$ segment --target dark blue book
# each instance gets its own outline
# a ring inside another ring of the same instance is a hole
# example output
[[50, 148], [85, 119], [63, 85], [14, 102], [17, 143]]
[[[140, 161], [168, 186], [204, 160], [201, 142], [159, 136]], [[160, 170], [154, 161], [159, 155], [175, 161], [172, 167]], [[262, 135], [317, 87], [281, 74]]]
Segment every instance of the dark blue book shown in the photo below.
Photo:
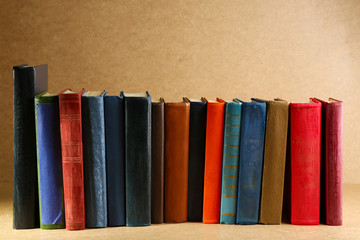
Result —
[[116, 96], [104, 95], [105, 119], [106, 152], [107, 193], [108, 226], [120, 226], [125, 225], [125, 141], [124, 143], [125, 135], [124, 127], [125, 123], [124, 108], [124, 100], [122, 96]]
[[242, 117], [240, 135], [240, 154], [239, 171], [238, 192], [237, 207], [236, 224], [255, 224], [259, 222], [259, 212], [261, 191], [264, 145], [265, 132], [266, 114], [266, 102], [244, 102], [236, 98], [236, 101], [242, 102]]
[[125, 182], [126, 186], [126, 226], [146, 226], [151, 224], [151, 122], [151, 113], [152, 107], [151, 102], [151, 98], [148, 92], [131, 94], [121, 92], [125, 102], [125, 174], [126, 178]]
[[104, 97], [105, 92], [95, 91], [86, 91], [81, 97], [82, 110], [83, 152], [85, 198], [85, 223], [87, 228], [102, 227], [107, 227], [107, 199], [106, 176], [105, 130], [104, 107]]

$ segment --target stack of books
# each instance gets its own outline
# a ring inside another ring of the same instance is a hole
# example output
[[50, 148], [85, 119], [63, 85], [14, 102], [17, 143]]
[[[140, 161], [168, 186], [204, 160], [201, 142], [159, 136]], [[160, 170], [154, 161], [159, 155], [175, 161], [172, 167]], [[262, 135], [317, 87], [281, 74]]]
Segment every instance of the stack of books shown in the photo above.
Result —
[[268, 100], [253, 98], [248, 102], [236, 98], [227, 102], [219, 98], [212, 100], [206, 98], [192, 99], [185, 97], [179, 102], [168, 102], [162, 98], [153, 102], [149, 93], [130, 93], [122, 92], [117, 96], [110, 95], [105, 91], [74, 91], [67, 89], [59, 93], [48, 93], [47, 65], [35, 66], [20, 65], [13, 68], [14, 84], [14, 170], [13, 179], [14, 229], [39, 227], [43, 229], [64, 228], [71, 230], [112, 226], [146, 226], [151, 224], [189, 222], [233, 224], [281, 224], [282, 220], [301, 225], [313, 225], [321, 223], [332, 225], [342, 225], [342, 158], [343, 102], [331, 98], [327, 102], [312, 97], [308, 103], [294, 103], [280, 99]]

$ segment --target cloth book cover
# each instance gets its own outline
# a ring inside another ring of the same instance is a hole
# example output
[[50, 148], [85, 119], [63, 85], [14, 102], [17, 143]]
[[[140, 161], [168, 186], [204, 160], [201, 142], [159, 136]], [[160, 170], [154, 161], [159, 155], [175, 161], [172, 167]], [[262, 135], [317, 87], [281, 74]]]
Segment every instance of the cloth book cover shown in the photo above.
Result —
[[255, 224], [259, 222], [259, 214], [261, 190], [263, 159], [266, 119], [266, 103], [261, 101], [251, 102], [244, 102], [238, 99], [235, 100], [242, 102], [242, 116], [240, 138], [240, 156], [239, 169], [238, 192], [237, 207], [236, 224]]
[[125, 123], [124, 100], [122, 96], [109, 95], [105, 94], [104, 97], [104, 106], [105, 118], [106, 166], [107, 196], [107, 202], [108, 226], [121, 226], [125, 225], [125, 141]]
[[220, 219], [221, 184], [222, 170], [223, 145], [224, 125], [224, 119], [225, 103], [222, 99], [218, 98], [214, 101], [205, 99], [207, 103], [207, 112], [206, 135], [205, 161], [204, 176], [204, 186], [203, 209], [203, 223], [219, 223]]
[[235, 102], [226, 102], [225, 109], [224, 132], [223, 154], [222, 177], [221, 202], [220, 217], [220, 223], [229, 224], [236, 224], [236, 214], [237, 194], [239, 166], [239, 153], [241, 120], [242, 108], [242, 103], [234, 101]]
[[84, 172], [85, 202], [85, 222], [87, 228], [102, 227], [107, 227], [107, 197], [106, 174], [106, 166], [105, 131], [104, 106], [104, 97], [105, 91], [87, 91], [82, 95], [81, 102], [82, 106], [83, 150]]
[[159, 224], [164, 222], [164, 139], [165, 141], [164, 133], [164, 101], [161, 97], [160, 100], [152, 102], [152, 137], [151, 141], [152, 145], [151, 154], [152, 154], [151, 181], [151, 223]]
[[290, 127], [291, 149], [291, 224], [308, 225], [314, 225], [319, 224], [320, 216], [320, 178], [321, 122], [321, 103], [314, 99], [313, 102], [307, 103], [290, 103]]
[[261, 197], [260, 216], [260, 223], [267, 224], [281, 224], [282, 216], [284, 182], [286, 158], [287, 141], [288, 133], [289, 109], [289, 103], [285, 101], [266, 101], [267, 112], [266, 127], [265, 141], [264, 160]]
[[39, 205], [38, 192], [37, 169], [36, 136], [35, 123], [34, 96], [48, 90], [48, 74], [47, 65], [43, 65], [32, 67], [26, 64], [13, 67], [13, 229], [22, 229], [39, 227]]
[[189, 131], [190, 109], [190, 104], [185, 98], [183, 102], [175, 103], [171, 103], [165, 102], [165, 183], [164, 220], [167, 223], [187, 222], [187, 205], [188, 183], [188, 165], [189, 143]]
[[321, 134], [322, 138], [321, 143], [321, 203], [320, 207], [321, 211], [320, 214], [321, 220], [328, 225], [342, 225], [342, 157], [343, 149], [342, 151], [343, 143], [343, 102], [329, 97], [329, 101], [324, 101], [319, 99], [315, 99], [321, 102], [322, 106], [322, 121]]
[[61, 150], [60, 131], [59, 104], [58, 95], [45, 92], [35, 95], [35, 112], [36, 134], [37, 156], [38, 177], [40, 221], [40, 228], [45, 229], [49, 229], [64, 228], [65, 224], [64, 206], [63, 199], [62, 174]]
[[60, 127], [61, 137], [62, 159], [63, 179], [65, 214], [66, 229], [71, 230], [81, 230], [85, 228], [85, 213], [84, 190], [84, 178], [83, 155], [82, 126], [81, 95], [86, 91], [83, 89], [79, 92], [74, 92], [70, 89], [66, 89], [59, 93], [59, 105]]
[[149, 93], [127, 93], [121, 92], [120, 96], [124, 97], [125, 107], [125, 165], [126, 205], [126, 226], [146, 226], [151, 224], [151, 123], [151, 97]]
[[202, 222], [203, 208], [203, 200], [204, 178], [205, 151], [206, 133], [206, 119], [207, 107], [205, 99], [187, 99], [190, 103], [190, 115], [189, 138], [189, 155], [188, 178], [188, 196], [187, 217], [187, 221], [194, 222]]

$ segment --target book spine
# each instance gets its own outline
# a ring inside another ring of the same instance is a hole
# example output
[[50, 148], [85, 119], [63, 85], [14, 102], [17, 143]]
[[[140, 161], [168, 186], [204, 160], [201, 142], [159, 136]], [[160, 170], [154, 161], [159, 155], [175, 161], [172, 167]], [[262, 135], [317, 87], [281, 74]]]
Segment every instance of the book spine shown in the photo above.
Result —
[[321, 126], [321, 103], [305, 103], [303, 104], [291, 103], [290, 108], [291, 124], [290, 128], [291, 134], [291, 216], [291, 224], [310, 225], [319, 224], [320, 216], [320, 158]]
[[151, 138], [152, 148], [151, 152], [152, 156], [151, 159], [152, 163], [151, 170], [151, 223], [159, 224], [164, 222], [164, 102], [152, 102], [152, 133]]
[[227, 102], [225, 109], [225, 119], [223, 153], [222, 179], [221, 200], [220, 219], [220, 223], [229, 224], [236, 224], [236, 213], [237, 191], [238, 182], [239, 150], [240, 138], [241, 116], [241, 103], [235, 102]]
[[151, 100], [150, 96], [146, 98], [144, 97], [125, 97], [125, 154], [126, 198], [126, 226], [146, 226], [151, 224]]
[[61, 154], [60, 127], [59, 116], [59, 109], [58, 96], [48, 97], [41, 97], [42, 94], [35, 97], [35, 107], [37, 156], [38, 176], [39, 199], [40, 215], [40, 228], [45, 229], [65, 228], [64, 227], [63, 195], [62, 181]]
[[108, 226], [121, 226], [125, 225], [125, 141], [125, 132], [124, 101], [122, 97], [118, 96], [110, 96], [104, 95], [105, 121], [106, 152], [106, 162], [107, 198], [108, 220]]
[[62, 160], [63, 176], [64, 197], [65, 209], [65, 215], [66, 229], [71, 230], [81, 230], [85, 228], [85, 214], [84, 191], [84, 180], [83, 157], [82, 134], [81, 94], [65, 94], [59, 93], [59, 100], [60, 125], [61, 133]]
[[107, 201], [106, 178], [105, 137], [104, 106], [103, 95], [99, 96], [82, 96], [82, 107], [83, 149], [84, 171], [85, 203], [85, 220], [87, 228], [100, 227], [107, 227]]
[[188, 198], [187, 217], [187, 221], [196, 222], [202, 222], [203, 208], [204, 175], [205, 153], [206, 131], [206, 117], [207, 107], [206, 102], [190, 102], [190, 115], [189, 138], [189, 163], [188, 172]]
[[236, 224], [256, 224], [259, 220], [259, 213], [261, 188], [263, 161], [266, 116], [266, 103], [258, 103], [253, 102], [249, 103], [242, 103], [243, 112], [241, 126], [239, 175], [237, 209]]
[[207, 102], [207, 113], [206, 136], [205, 164], [204, 177], [204, 188], [203, 211], [203, 223], [219, 223], [220, 219], [221, 184], [222, 166], [223, 145], [224, 125], [224, 113], [225, 103], [211, 103]]

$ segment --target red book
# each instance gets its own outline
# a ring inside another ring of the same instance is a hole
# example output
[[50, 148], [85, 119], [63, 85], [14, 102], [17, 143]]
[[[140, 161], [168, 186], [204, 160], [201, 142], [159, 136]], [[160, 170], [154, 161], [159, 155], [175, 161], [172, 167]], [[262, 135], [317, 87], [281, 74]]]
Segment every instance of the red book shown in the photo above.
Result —
[[321, 167], [323, 176], [321, 178], [322, 182], [321, 185], [322, 192], [321, 193], [322, 206], [321, 219], [324, 219], [326, 224], [331, 225], [342, 225], [342, 162], [343, 130], [343, 102], [330, 98], [328, 102], [317, 99], [315, 99], [321, 102], [322, 106], [322, 167]]
[[205, 160], [204, 182], [203, 217], [203, 223], [219, 223], [220, 219], [221, 184], [222, 172], [223, 137], [224, 131], [224, 120], [225, 102], [217, 97], [217, 101], [209, 101], [205, 99], [207, 103], [207, 112], [206, 135]]
[[59, 111], [60, 119], [61, 137], [62, 157], [63, 179], [64, 193], [65, 215], [66, 229], [71, 230], [80, 230], [85, 228], [85, 215], [84, 192], [83, 158], [82, 133], [81, 101], [81, 96], [85, 90], [83, 89], [78, 93], [70, 91], [72, 89], [67, 89], [59, 93]]
[[320, 183], [321, 127], [321, 103], [313, 99], [313, 102], [309, 103], [290, 103], [290, 130], [291, 152], [291, 224], [310, 225], [314, 225], [319, 224], [320, 218]]

